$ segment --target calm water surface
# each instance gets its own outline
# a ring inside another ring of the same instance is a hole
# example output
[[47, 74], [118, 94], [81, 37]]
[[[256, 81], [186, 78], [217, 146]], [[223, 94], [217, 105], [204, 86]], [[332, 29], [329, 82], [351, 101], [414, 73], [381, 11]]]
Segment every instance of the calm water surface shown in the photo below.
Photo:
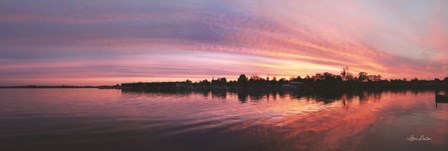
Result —
[[[233, 93], [200, 93], [178, 94], [123, 92], [118, 90], [80, 89], [0, 89], [0, 150], [144, 150], [286, 150], [441, 150], [448, 151], [448, 104], [439, 103], [436, 108], [434, 92], [430, 91], [420, 92], [399, 92], [365, 93], [358, 95], [343, 94], [338, 96], [302, 96], [290, 93], [249, 96]], [[406, 139], [413, 135], [418, 138], [422, 135], [431, 139], [426, 141], [410, 141]]]

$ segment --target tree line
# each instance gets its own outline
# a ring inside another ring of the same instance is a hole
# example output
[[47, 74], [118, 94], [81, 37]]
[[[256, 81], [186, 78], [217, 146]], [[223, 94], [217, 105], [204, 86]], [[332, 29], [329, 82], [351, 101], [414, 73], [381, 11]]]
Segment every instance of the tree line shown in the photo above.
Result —
[[409, 80], [405, 78], [401, 79], [382, 79], [382, 75], [369, 74], [366, 72], [360, 72], [356, 75], [349, 72], [348, 67], [344, 67], [339, 75], [327, 72], [321, 73], [316, 73], [315, 75], [303, 77], [300, 76], [288, 78], [290, 79], [282, 78], [278, 79], [275, 77], [270, 78], [270, 77], [263, 78], [257, 75], [253, 75], [249, 77], [244, 74], [240, 75], [237, 80], [228, 80], [224, 77], [210, 80], [212, 81], [204, 80], [194, 83], [188, 80], [184, 83], [192, 85], [196, 88], [213, 88], [217, 89], [222, 88], [231, 88], [243, 90], [274, 90], [288, 88], [298, 88], [314, 90], [317, 89], [342, 89], [357, 88], [380, 89], [402, 89], [407, 88], [420, 89], [445, 88], [448, 84], [448, 77], [446, 77], [442, 80], [436, 78], [432, 80], [421, 80], [416, 78]]
[[244, 74], [240, 75], [237, 80], [228, 80], [224, 77], [213, 79], [210, 81], [206, 79], [198, 82], [192, 82], [190, 79], [182, 82], [175, 82], [127, 83], [123, 83], [121, 86], [122, 89], [143, 91], [176, 91], [180, 89], [183, 90], [203, 90], [210, 91], [218, 90], [261, 92], [276, 91], [288, 89], [292, 90], [299, 89], [302, 91], [312, 91], [319, 90], [330, 91], [375, 90], [384, 90], [417, 89], [448, 89], [448, 76], [442, 80], [436, 78], [431, 80], [421, 80], [416, 78], [409, 80], [405, 78], [401, 79], [382, 79], [382, 75], [369, 74], [365, 72], [359, 72], [358, 74], [354, 74], [349, 71], [348, 67], [344, 67], [339, 75], [327, 72], [321, 73], [317, 73], [314, 75], [292, 77], [288, 79], [284, 78], [269, 77], [263, 78], [257, 75], [253, 75], [249, 77]]

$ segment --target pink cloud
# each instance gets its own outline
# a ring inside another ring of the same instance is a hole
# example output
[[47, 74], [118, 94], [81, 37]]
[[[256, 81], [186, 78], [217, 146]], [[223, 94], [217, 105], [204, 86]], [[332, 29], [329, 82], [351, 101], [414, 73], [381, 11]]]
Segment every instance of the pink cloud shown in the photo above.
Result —
[[[234, 1], [218, 2], [203, 2], [180, 4], [164, 2], [154, 2], [134, 1], [127, 3], [113, 1], [104, 5], [79, 2], [62, 2], [54, 4], [61, 8], [41, 9], [49, 6], [42, 2], [35, 6], [28, 4], [7, 4], [8, 8], [17, 8], [15, 12], [9, 9], [0, 18], [0, 29], [5, 29], [0, 36], [0, 70], [0, 77], [8, 80], [0, 80], [0, 84], [10, 81], [33, 81], [38, 82], [65, 79], [74, 83], [104, 78], [109, 80], [98, 80], [109, 84], [137, 79], [154, 81], [193, 78], [199, 79], [223, 76], [236, 76], [242, 73], [266, 76], [303, 76], [326, 71], [337, 73], [344, 66], [349, 66], [354, 73], [364, 71], [374, 74], [381, 74], [386, 78], [426, 78], [430, 75], [441, 78], [448, 74], [440, 71], [448, 70], [447, 53], [448, 46], [445, 42], [447, 38], [445, 10], [435, 6], [418, 8], [413, 5], [395, 5], [384, 7], [383, 2], [329, 1], [321, 2], [287, 1], [277, 2], [263, 1], [255, 3]], [[430, 18], [428, 22], [411, 24], [421, 18]], [[431, 16], [412, 14], [411, 9]]]

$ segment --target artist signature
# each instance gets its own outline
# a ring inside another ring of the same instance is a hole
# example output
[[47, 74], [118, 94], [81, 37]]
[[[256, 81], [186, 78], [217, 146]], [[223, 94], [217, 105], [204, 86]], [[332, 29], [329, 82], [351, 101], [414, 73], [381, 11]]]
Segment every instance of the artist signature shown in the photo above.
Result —
[[424, 136], [425, 135], [419, 135], [421, 136], [417, 137], [413, 135], [411, 135], [411, 136], [406, 138], [407, 140], [412, 142], [415, 141], [431, 141], [432, 139], [432, 138]]

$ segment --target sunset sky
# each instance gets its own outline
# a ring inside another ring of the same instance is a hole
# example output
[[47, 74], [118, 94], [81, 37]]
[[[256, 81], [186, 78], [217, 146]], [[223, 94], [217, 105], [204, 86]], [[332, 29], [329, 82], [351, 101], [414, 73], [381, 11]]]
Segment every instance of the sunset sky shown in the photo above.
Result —
[[448, 1], [421, 0], [296, 0], [129, 0], [3, 0], [0, 3], [0, 85], [46, 84], [51, 85], [67, 84], [74, 85], [99, 85], [138, 81], [182, 81], [188, 78], [194, 81], [226, 76], [230, 79], [236, 79], [239, 74], [284, 77], [313, 75], [318, 72], [328, 72], [339, 74], [343, 66], [348, 66], [353, 74], [363, 71], [373, 74], [380, 74], [385, 78], [440, 78], [448, 76]]

